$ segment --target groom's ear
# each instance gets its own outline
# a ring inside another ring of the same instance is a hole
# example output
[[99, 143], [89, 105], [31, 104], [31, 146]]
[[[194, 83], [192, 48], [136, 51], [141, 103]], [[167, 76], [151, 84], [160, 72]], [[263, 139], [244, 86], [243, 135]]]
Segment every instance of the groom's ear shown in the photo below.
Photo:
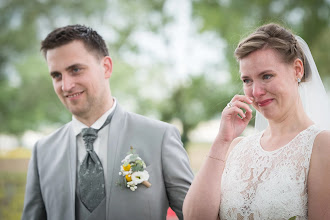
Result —
[[102, 63], [104, 70], [104, 74], [105, 78], [110, 78], [112, 74], [112, 61], [110, 57], [109, 56], [105, 56], [102, 61]]
[[304, 75], [304, 67], [303, 63], [301, 59], [297, 58], [297, 60], [296, 58], [293, 64], [294, 66], [295, 76], [296, 80], [298, 78], [302, 79]]

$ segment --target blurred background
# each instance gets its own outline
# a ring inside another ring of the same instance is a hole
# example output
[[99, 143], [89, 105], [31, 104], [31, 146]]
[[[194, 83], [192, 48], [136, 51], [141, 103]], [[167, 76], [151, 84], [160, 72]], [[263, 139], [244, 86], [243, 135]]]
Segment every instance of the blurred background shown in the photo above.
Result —
[[[50, 133], [72, 119], [71, 115], [60, 102], [54, 92], [46, 63], [40, 52], [40, 42], [49, 32], [58, 27], [77, 23], [92, 27], [102, 35], [107, 43], [113, 62], [114, 70], [110, 81], [112, 93], [126, 109], [157, 119], [175, 124], [181, 132], [183, 142], [188, 152], [193, 171], [197, 172], [217, 132], [221, 111], [234, 94], [243, 93], [238, 71], [238, 65], [232, 54], [240, 39], [264, 23], [275, 22], [283, 25], [304, 38], [309, 45], [322, 78], [328, 91], [330, 87], [330, 0], [293, 0], [289, 1], [277, 0], [257, 0], [253, 1], [231, 0], [96, 0], [92, 1], [64, 0], [53, 1], [49, 0], [0, 0], [0, 187], [0, 219], [20, 219], [23, 205], [27, 165], [34, 143], [40, 138]], [[253, 120], [251, 126], [245, 133], [253, 132]], [[170, 211], [168, 219], [172, 216]]]

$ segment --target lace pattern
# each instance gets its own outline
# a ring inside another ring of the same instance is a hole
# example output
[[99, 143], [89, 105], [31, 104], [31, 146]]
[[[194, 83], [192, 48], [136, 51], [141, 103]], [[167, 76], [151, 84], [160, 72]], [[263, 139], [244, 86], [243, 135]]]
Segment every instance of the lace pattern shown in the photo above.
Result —
[[220, 218], [223, 220], [228, 219], [248, 220], [267, 219], [288, 219], [296, 215], [298, 219], [307, 219], [307, 180], [312, 149], [315, 137], [321, 131], [313, 125], [300, 133], [286, 145], [274, 151], [264, 151], [260, 144], [260, 139], [263, 133], [262, 132], [242, 139], [232, 151], [228, 157], [222, 178], [221, 189]]

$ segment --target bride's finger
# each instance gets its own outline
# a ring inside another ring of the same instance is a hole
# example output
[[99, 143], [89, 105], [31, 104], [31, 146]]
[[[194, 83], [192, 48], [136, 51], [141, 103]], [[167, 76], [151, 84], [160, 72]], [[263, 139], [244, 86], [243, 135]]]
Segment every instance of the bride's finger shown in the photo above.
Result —
[[230, 115], [234, 115], [236, 116], [238, 115], [242, 117], [240, 118], [245, 118], [246, 116], [246, 115], [242, 109], [236, 106], [232, 106], [228, 111]]
[[252, 112], [252, 110], [249, 105], [244, 102], [238, 101], [234, 101], [236, 102], [232, 102], [232, 106], [235, 106], [243, 109], [247, 112]]
[[251, 120], [253, 115], [252, 116], [252, 111], [250, 112], [251, 111], [246, 111], [248, 112], [245, 112], [246, 117], [243, 119], [249, 121]]
[[231, 103], [232, 103], [236, 101], [239, 101], [244, 102], [250, 104], [252, 104], [252, 100], [250, 99], [253, 99], [245, 95], [236, 95], [232, 98]]

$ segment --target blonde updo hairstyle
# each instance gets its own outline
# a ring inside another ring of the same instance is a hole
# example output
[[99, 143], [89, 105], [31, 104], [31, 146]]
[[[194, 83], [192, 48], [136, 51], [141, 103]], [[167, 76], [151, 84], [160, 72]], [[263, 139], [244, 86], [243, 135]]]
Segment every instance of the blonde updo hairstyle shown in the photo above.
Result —
[[304, 83], [310, 74], [310, 69], [309, 65], [306, 60], [304, 54], [295, 37], [292, 32], [284, 28], [277, 24], [271, 23], [260, 27], [254, 32], [240, 42], [235, 50], [234, 55], [238, 61], [249, 55], [251, 53], [258, 50], [263, 49], [269, 48], [273, 49], [278, 52], [283, 62], [290, 64], [298, 57], [303, 63], [304, 67], [304, 77], [300, 80]]

